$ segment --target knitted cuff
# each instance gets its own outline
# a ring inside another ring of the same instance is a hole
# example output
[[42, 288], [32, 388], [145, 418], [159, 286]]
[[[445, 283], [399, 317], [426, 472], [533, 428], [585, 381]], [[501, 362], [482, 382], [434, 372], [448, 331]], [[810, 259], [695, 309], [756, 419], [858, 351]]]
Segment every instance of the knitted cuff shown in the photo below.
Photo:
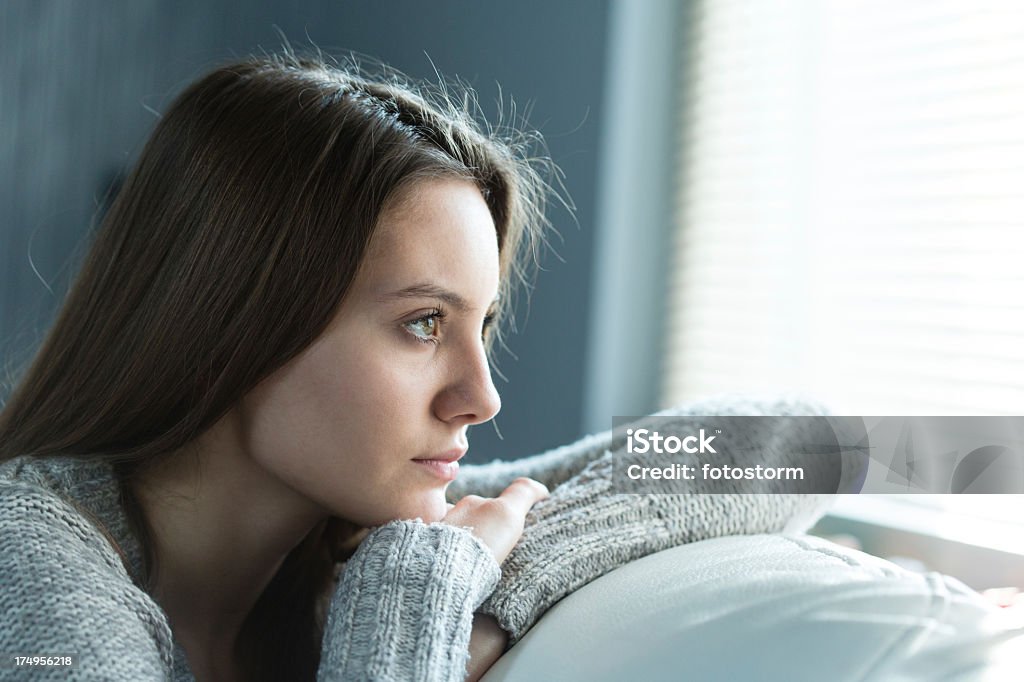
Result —
[[418, 520], [391, 522], [369, 533], [345, 567], [329, 608], [319, 680], [384, 679], [462, 680], [465, 676], [469, 640], [474, 612], [493, 589], [501, 574], [491, 551], [468, 530], [441, 523], [425, 524]]

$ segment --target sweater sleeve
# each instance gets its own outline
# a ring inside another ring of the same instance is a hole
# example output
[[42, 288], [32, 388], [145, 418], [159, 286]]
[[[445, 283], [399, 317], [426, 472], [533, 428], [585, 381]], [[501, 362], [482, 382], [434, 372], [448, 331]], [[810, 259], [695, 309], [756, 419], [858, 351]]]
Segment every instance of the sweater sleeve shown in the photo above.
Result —
[[[502, 565], [502, 579], [479, 611], [493, 616], [509, 636], [509, 646], [514, 645], [553, 604], [587, 583], [624, 564], [676, 545], [727, 535], [807, 531], [835, 496], [821, 493], [746, 494], [771, 492], [771, 483], [726, 481], [703, 493], [690, 492], [670, 494], [618, 494], [612, 483], [614, 457], [624, 453], [625, 443], [611, 440], [609, 449], [535, 505], [528, 515], [522, 536]], [[738, 427], [733, 434], [740, 448], [718, 453], [717, 461], [734, 465], [748, 463], [751, 452], [767, 465], [788, 466], [797, 462], [802, 429], [790, 421], [778, 420], [746, 429]], [[689, 406], [661, 414], [679, 419], [666, 420], [690, 431], [705, 416], [728, 415], [732, 412], [755, 415], [808, 415], [821, 410], [812, 404], [780, 401], [756, 404], [745, 401], [730, 401], [724, 405]], [[807, 491], [817, 491], [821, 482], [840, 482], [841, 474], [858, 466], [859, 458], [844, 453], [842, 460], [829, 458], [818, 461], [808, 470]], [[658, 464], [655, 458], [636, 460], [646, 464]], [[671, 486], [656, 492], [673, 493]]]
[[[0, 614], [0, 651], [6, 658], [0, 664], [0, 680], [98, 680], [103, 679], [168, 680], [172, 673], [173, 642], [170, 629], [157, 604], [132, 582], [116, 552], [91, 523], [59, 497], [27, 484], [0, 484]], [[70, 656], [74, 656], [74, 667], [16, 667], [12, 656]]]
[[[488, 497], [495, 497], [516, 477], [524, 476], [540, 481], [551, 490], [578, 474], [590, 463], [610, 451], [621, 447], [621, 431], [619, 440], [613, 439], [613, 431], [609, 430], [586, 436], [575, 442], [538, 454], [514, 460], [495, 459], [489, 463], [463, 466], [458, 478], [449, 485], [446, 494], [449, 501], [453, 503], [470, 493]], [[677, 405], [657, 413], [656, 416], [820, 415], [825, 415], [829, 412], [824, 406], [802, 398], [792, 397], [775, 397], [768, 399], [756, 396], [723, 394], [699, 401]]]
[[497, 583], [501, 572], [490, 550], [467, 529], [439, 523], [425, 524], [416, 520], [391, 522], [370, 532], [344, 567], [329, 606], [318, 678], [319, 682], [339, 682], [343, 680], [459, 682], [465, 678], [473, 614]]

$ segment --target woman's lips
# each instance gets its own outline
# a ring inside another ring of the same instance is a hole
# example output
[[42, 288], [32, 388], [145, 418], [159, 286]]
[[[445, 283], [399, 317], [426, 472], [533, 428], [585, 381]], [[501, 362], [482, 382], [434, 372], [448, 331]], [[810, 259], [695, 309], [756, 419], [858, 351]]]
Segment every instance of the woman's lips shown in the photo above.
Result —
[[413, 461], [441, 479], [448, 481], [453, 481], [457, 477], [459, 469], [459, 463], [455, 460], [450, 461], [438, 459], [415, 459]]
[[447, 451], [421, 458], [414, 459], [413, 461], [421, 465], [429, 471], [446, 481], [451, 481], [456, 478], [459, 470], [458, 460], [462, 458], [466, 453], [466, 448], [462, 447], [458, 447]]

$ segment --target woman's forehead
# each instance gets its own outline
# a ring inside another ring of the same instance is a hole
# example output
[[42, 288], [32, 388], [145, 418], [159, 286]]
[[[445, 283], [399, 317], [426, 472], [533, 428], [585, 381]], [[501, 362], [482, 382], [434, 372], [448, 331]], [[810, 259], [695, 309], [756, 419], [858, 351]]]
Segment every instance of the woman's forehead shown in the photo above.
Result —
[[491, 279], [496, 283], [499, 272], [497, 236], [492, 217], [480, 191], [472, 182], [453, 179], [441, 179], [420, 182], [407, 194], [383, 213], [368, 250], [364, 267], [367, 277], [374, 282], [374, 288], [406, 287], [419, 282], [432, 282], [454, 290], [460, 285], [476, 285]]

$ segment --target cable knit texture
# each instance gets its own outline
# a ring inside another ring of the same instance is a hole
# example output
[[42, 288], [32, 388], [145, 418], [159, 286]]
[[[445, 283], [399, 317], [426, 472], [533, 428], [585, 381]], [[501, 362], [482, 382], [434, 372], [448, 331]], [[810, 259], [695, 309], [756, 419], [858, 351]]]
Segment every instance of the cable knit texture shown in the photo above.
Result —
[[395, 521], [380, 528], [366, 538], [342, 572], [340, 586], [332, 599], [324, 641], [334, 643], [325, 649], [318, 679], [325, 681], [370, 680], [419, 680], [440, 681], [464, 678], [473, 613], [498, 582], [500, 572], [492, 554], [467, 531], [455, 532], [447, 525]]
[[[516, 642], [545, 610], [571, 591], [626, 562], [676, 544], [731, 533], [755, 533], [809, 526], [821, 510], [819, 497], [788, 495], [609, 495], [610, 454], [618, 447], [609, 431], [528, 459], [465, 467], [448, 492], [452, 501], [470, 492], [494, 497], [516, 476], [527, 475], [546, 483], [553, 493], [530, 512], [523, 537], [500, 571], [491, 553], [468, 529], [417, 521], [395, 521], [371, 531], [344, 567], [329, 606], [318, 680], [463, 680], [474, 611], [492, 613]], [[0, 464], [0, 652], [21, 655], [77, 655], [76, 669], [0, 667], [0, 679], [63, 680], [194, 680], [183, 650], [176, 644], [166, 615], [140, 585], [142, 551], [127, 523], [111, 465], [68, 456], [19, 457]], [[820, 414], [820, 408], [799, 402], [762, 403], [731, 399], [676, 409], [674, 415]]]

